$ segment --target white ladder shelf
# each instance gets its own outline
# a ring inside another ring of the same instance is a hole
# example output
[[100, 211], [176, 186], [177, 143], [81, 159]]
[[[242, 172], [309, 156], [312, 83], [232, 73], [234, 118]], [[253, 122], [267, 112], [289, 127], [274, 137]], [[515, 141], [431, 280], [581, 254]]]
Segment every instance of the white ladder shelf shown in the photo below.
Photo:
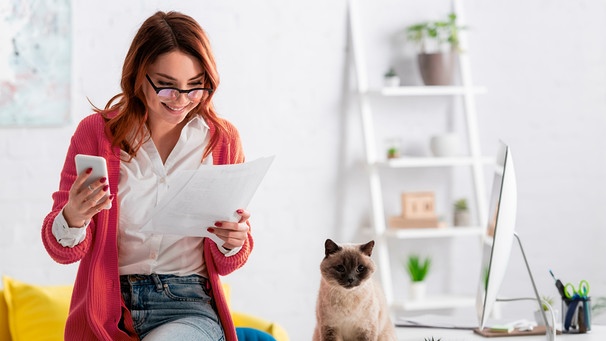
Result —
[[[413, 229], [387, 229], [381, 181], [381, 168], [390, 168], [471, 167], [476, 217], [478, 222], [486, 222], [487, 209], [484, 173], [484, 166], [494, 164], [494, 159], [481, 156], [475, 101], [474, 96], [487, 91], [482, 87], [473, 86], [471, 78], [469, 60], [465, 53], [460, 54], [458, 60], [461, 86], [409, 86], [370, 88], [366, 68], [366, 60], [364, 50], [362, 17], [358, 7], [358, 0], [348, 0], [349, 23], [349, 58], [356, 80], [355, 94], [362, 124], [366, 168], [370, 191], [372, 230], [377, 246], [376, 250], [381, 282], [387, 301], [391, 306], [411, 311], [429, 309], [453, 308], [473, 305], [474, 299], [457, 295], [441, 296], [418, 302], [408, 302], [398, 305], [394, 304], [392, 274], [387, 239], [413, 239], [446, 238], [462, 236], [477, 236], [479, 241], [486, 228], [482, 226], [430, 229], [425, 228]], [[378, 157], [375, 133], [375, 125], [371, 97], [394, 97], [396, 96], [460, 96], [462, 100], [469, 152], [469, 156], [440, 158], [434, 157], [405, 157], [387, 160]], [[452, 0], [452, 11], [457, 14], [458, 24], [465, 25], [461, 9], [460, 0]], [[463, 51], [468, 49], [466, 36], [462, 33], [459, 38]]]

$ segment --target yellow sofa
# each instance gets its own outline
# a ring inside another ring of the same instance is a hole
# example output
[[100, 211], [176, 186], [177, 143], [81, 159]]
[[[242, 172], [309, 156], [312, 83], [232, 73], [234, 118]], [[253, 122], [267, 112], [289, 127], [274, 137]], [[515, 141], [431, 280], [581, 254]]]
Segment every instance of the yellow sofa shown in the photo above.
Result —
[[[3, 275], [3, 289], [0, 289], [0, 341], [46, 341], [63, 340], [64, 323], [67, 317], [72, 286], [66, 285], [51, 286], [47, 285], [35, 285], [19, 281]], [[236, 327], [246, 327], [261, 330], [271, 335], [278, 341], [289, 341], [288, 334], [280, 325], [252, 315], [232, 311], [232, 316]], [[224, 289], [229, 301], [230, 287], [224, 283]]]

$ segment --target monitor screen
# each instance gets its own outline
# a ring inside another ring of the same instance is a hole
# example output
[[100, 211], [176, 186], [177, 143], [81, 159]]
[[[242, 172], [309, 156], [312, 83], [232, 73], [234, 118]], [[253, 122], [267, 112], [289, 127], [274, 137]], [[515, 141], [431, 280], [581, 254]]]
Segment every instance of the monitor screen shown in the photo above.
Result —
[[506, 272], [514, 237], [517, 203], [517, 196], [516, 179], [510, 149], [506, 144], [500, 143], [496, 161], [496, 167], [493, 182], [486, 233], [483, 239], [483, 254], [479, 286], [477, 291], [476, 306], [479, 322], [479, 329], [483, 329], [494, 307], [500, 287]]

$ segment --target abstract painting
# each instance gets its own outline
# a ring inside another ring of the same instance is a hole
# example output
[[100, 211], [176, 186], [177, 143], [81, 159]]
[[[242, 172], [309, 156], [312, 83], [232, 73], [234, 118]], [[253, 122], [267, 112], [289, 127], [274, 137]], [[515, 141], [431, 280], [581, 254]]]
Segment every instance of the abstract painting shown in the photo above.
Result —
[[0, 4], [0, 126], [44, 126], [63, 125], [69, 121], [71, 82], [71, 9], [70, 0], [2, 0]]

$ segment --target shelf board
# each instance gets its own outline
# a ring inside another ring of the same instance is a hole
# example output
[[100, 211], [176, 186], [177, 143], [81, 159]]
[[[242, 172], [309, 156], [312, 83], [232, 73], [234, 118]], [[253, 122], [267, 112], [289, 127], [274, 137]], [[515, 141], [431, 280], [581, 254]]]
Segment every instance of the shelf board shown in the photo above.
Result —
[[448, 227], [426, 228], [387, 228], [384, 233], [386, 237], [401, 239], [439, 238], [444, 238], [464, 236], [481, 236], [484, 232], [484, 228], [477, 226], [473, 226], [469, 227]]
[[372, 89], [368, 91], [368, 94], [385, 96], [440, 96], [463, 95], [467, 93], [476, 94], [486, 93], [486, 89], [483, 87], [474, 87], [452, 86], [401, 86], [397, 87], [385, 87], [378, 89]]
[[441, 295], [439, 296], [432, 296], [419, 300], [407, 301], [403, 303], [393, 304], [393, 308], [405, 311], [415, 311], [430, 310], [445, 309], [460, 308], [473, 307], [475, 304], [475, 299], [474, 297], [458, 295]]
[[[472, 157], [398, 157], [400, 158], [388, 159], [390, 160], [376, 162], [375, 164], [382, 167], [395, 168], [431, 167], [467, 166], [473, 165], [476, 159]], [[488, 165], [495, 163], [495, 157], [482, 157], [478, 159], [480, 163]]]

